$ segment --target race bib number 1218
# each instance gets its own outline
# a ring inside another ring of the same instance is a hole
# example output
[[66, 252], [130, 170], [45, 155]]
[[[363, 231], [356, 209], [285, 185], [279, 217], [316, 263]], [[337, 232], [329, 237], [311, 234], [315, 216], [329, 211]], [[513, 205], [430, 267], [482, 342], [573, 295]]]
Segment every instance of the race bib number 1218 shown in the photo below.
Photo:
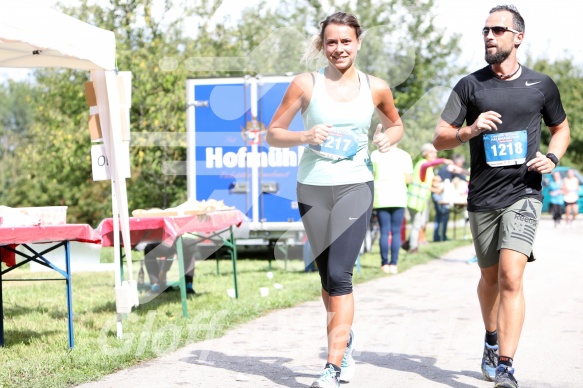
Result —
[[526, 160], [527, 148], [527, 130], [516, 131], [503, 133], [490, 133], [483, 136], [486, 159], [487, 164], [492, 167], [496, 167], [523, 164]]

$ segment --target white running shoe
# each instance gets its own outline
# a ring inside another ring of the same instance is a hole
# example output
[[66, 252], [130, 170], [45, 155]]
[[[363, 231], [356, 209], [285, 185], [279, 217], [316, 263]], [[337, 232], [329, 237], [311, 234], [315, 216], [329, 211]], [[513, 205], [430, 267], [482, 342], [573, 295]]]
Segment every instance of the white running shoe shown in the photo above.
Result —
[[324, 370], [319, 378], [313, 382], [310, 388], [339, 388], [340, 386], [339, 381], [337, 377], [336, 371], [330, 363]]
[[353, 330], [351, 330], [347, 345], [341, 364], [341, 368], [340, 381], [346, 383], [350, 381], [354, 377], [356, 367], [355, 362], [352, 355], [354, 349], [355, 339]]

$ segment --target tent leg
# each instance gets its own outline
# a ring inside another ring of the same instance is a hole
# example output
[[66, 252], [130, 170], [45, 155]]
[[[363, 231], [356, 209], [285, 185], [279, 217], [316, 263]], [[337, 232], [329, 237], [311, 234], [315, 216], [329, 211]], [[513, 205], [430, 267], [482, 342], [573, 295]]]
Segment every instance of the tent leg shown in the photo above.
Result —
[[176, 239], [176, 250], [178, 258], [179, 270], [179, 284], [182, 306], [183, 313], [183, 317], [188, 318], [186, 289], [185, 274], [184, 258], [183, 247], [183, 239], [181, 235]]
[[69, 348], [73, 349], [74, 345], [73, 317], [72, 302], [72, 283], [70, 263], [70, 245], [69, 241], [66, 241], [64, 246], [65, 250], [66, 276], [67, 299], [68, 317], [68, 332]]

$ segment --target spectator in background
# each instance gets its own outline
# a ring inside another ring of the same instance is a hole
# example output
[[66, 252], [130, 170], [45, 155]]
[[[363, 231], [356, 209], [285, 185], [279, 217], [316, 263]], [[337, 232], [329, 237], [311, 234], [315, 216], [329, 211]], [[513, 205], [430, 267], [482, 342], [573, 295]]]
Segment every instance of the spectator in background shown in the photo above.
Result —
[[[382, 153], [376, 150], [371, 153], [371, 160], [373, 164], [374, 176], [374, 198], [373, 207], [377, 213], [380, 229], [379, 243], [381, 256], [381, 268], [384, 273], [398, 274], [398, 261], [401, 244], [401, 229], [407, 203], [407, 186], [411, 181], [411, 177], [413, 170], [412, 158], [408, 153], [398, 148], [397, 144], [393, 144], [388, 152]], [[390, 262], [389, 259], [389, 232], [391, 236], [390, 253]]]
[[[435, 179], [439, 178], [437, 182], [434, 183], [434, 188], [432, 191], [432, 198], [435, 210], [434, 232], [433, 241], [447, 241], [447, 230], [450, 212], [450, 205], [446, 202], [448, 198], [444, 198], [445, 185], [451, 185], [455, 178], [466, 180], [470, 173], [464, 168], [465, 158], [459, 154], [453, 156], [453, 163], [442, 166], [438, 171]], [[439, 190], [439, 192], [433, 191], [435, 190]]]
[[[146, 245], [144, 252], [144, 261], [148, 275], [150, 279], [150, 292], [157, 294], [163, 292], [169, 288], [166, 281], [167, 274], [176, 258], [176, 243], [172, 247], [168, 247], [160, 243], [151, 243]], [[188, 244], [188, 238], [183, 238], [183, 247], [185, 271], [186, 291], [188, 295], [194, 295], [195, 293], [193, 286], [194, 266], [194, 258], [195, 244]]]
[[412, 253], [418, 253], [419, 237], [421, 231], [425, 229], [425, 226], [428, 219], [428, 201], [431, 195], [431, 188], [434, 176], [433, 166], [445, 163], [452, 164], [451, 160], [437, 158], [437, 151], [431, 143], [427, 143], [422, 146], [421, 154], [423, 158], [416, 163], [413, 170], [411, 182], [408, 188], [408, 196], [407, 207], [410, 215], [411, 223], [411, 227], [408, 245], [408, 251]]
[[550, 211], [552, 215], [555, 225], [555, 227], [558, 226], [562, 217], [563, 210], [564, 198], [562, 186], [563, 182], [560, 173], [556, 170], [552, 175], [553, 181], [549, 184], [550, 204]]
[[447, 240], [446, 233], [447, 224], [449, 219], [449, 212], [450, 208], [449, 204], [444, 201], [444, 196], [446, 183], [438, 173], [433, 178], [431, 188], [431, 197], [435, 210], [433, 242], [445, 241]]
[[569, 169], [566, 176], [563, 180], [562, 188], [564, 197], [566, 220], [567, 224], [573, 226], [573, 222], [578, 214], [578, 205], [580, 185], [578, 178], [575, 176], [575, 172], [573, 169]]

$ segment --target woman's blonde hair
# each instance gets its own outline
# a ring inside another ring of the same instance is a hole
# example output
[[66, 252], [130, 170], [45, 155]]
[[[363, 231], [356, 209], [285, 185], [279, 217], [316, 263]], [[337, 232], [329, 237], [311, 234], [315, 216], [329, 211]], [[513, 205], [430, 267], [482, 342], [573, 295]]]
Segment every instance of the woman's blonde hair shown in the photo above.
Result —
[[357, 39], [360, 39], [363, 31], [359, 22], [355, 15], [343, 12], [337, 12], [330, 15], [320, 22], [320, 31], [318, 35], [313, 36], [308, 47], [308, 48], [302, 57], [301, 61], [305, 63], [309, 66], [315, 61], [321, 58], [323, 47], [324, 31], [329, 24], [337, 24], [350, 26], [354, 29]]

